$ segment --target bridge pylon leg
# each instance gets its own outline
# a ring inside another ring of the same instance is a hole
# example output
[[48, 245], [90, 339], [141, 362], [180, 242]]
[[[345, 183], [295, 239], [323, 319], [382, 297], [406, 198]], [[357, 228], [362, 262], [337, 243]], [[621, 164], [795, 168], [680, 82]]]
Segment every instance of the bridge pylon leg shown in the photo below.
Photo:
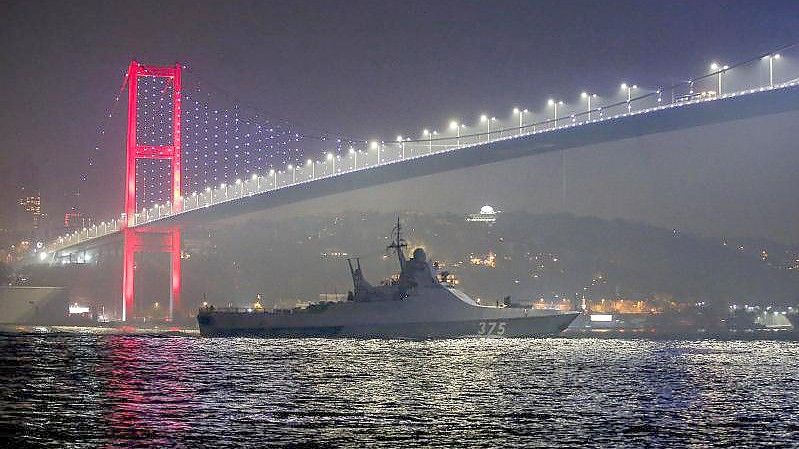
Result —
[[179, 309], [181, 297], [182, 282], [181, 234], [180, 229], [172, 229], [169, 236], [170, 244], [169, 250], [170, 254], [170, 293], [169, 316], [170, 321], [173, 319], [175, 311]]
[[179, 311], [182, 287], [181, 232], [178, 228], [140, 230], [135, 228], [124, 228], [123, 233], [123, 275], [122, 298], [122, 320], [126, 321], [134, 317], [135, 309], [135, 288], [136, 254], [140, 252], [169, 253], [170, 259], [170, 276], [169, 311], [167, 319], [171, 321], [175, 313]]
[[140, 246], [139, 237], [134, 229], [126, 227], [123, 231], [123, 271], [122, 302], [122, 321], [127, 321], [128, 318], [133, 316], [133, 311], [135, 296], [135, 256], [137, 248]]

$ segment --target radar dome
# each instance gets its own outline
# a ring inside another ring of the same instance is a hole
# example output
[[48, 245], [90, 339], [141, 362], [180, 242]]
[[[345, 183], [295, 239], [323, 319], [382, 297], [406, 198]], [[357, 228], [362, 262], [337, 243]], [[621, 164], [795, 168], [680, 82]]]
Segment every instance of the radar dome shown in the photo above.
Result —
[[493, 207], [488, 205], [484, 205], [480, 210], [480, 213], [483, 214], [495, 214], [495, 211]]

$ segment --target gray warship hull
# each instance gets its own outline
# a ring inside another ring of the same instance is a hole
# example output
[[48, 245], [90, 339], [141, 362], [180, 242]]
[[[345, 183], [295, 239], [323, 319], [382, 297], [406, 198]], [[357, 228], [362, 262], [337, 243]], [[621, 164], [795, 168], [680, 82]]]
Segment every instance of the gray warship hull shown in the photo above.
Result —
[[488, 337], [526, 337], [558, 335], [580, 314], [576, 312], [542, 311], [511, 307], [496, 307], [471, 305], [460, 300], [442, 287], [437, 295], [428, 293], [420, 297], [401, 300], [389, 305], [385, 302], [369, 303], [343, 303], [315, 305], [305, 309], [270, 312], [243, 309], [233, 310], [201, 310], [197, 317], [201, 335], [212, 337], [234, 336], [249, 337], [340, 337], [373, 338], [443, 338], [477, 336]]
[[332, 337], [355, 338], [397, 338], [416, 339], [470, 337], [535, 337], [556, 335], [563, 331], [573, 321], [577, 314], [569, 314], [522, 318], [449, 322], [429, 322], [357, 325], [290, 327], [224, 325], [225, 319], [218, 315], [206, 324], [200, 324], [201, 335], [211, 337]]

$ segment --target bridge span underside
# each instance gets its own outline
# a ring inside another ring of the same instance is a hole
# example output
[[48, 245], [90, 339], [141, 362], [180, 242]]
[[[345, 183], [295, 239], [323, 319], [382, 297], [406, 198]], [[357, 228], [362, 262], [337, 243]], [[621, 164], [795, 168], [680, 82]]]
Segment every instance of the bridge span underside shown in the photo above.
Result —
[[159, 220], [161, 225], [196, 225], [302, 201], [408, 179], [488, 164], [511, 159], [576, 148], [666, 132], [775, 114], [799, 109], [799, 88], [795, 87], [741, 96], [620, 118], [607, 122], [601, 122], [484, 144], [407, 160], [350, 173], [343, 173], [336, 176], [239, 199]]

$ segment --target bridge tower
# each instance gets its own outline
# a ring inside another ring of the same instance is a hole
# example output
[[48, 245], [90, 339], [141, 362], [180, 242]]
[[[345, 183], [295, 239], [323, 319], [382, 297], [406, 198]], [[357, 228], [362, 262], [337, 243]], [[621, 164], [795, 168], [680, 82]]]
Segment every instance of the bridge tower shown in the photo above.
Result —
[[[169, 161], [171, 172], [171, 209], [179, 212], [182, 208], [181, 181], [181, 67], [178, 63], [173, 66], [151, 66], [143, 65], [134, 60], [130, 64], [127, 75], [128, 91], [128, 108], [126, 152], [125, 203], [124, 214], [123, 247], [122, 318], [124, 322], [132, 315], [135, 297], [134, 278], [136, 252], [166, 252], [170, 254], [170, 295], [169, 316], [172, 320], [173, 312], [179, 305], [181, 289], [181, 231], [175, 227], [166, 229], [136, 228], [137, 197], [136, 192], [136, 168], [138, 159], [160, 159]], [[140, 144], [137, 134], [138, 116], [139, 80], [142, 77], [164, 78], [172, 91], [171, 105], [172, 112], [171, 145]], [[144, 234], [153, 234], [157, 239], [146, 239]]]

